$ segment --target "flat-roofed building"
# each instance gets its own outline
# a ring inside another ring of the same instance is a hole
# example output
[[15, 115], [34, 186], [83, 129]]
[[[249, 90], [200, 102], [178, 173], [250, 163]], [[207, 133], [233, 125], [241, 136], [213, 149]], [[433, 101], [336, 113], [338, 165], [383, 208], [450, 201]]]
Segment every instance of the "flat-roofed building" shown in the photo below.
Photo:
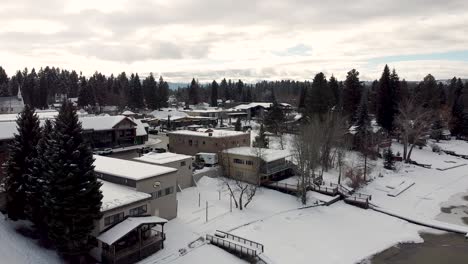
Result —
[[102, 185], [100, 189], [103, 196], [101, 208], [102, 218], [95, 223], [95, 227], [92, 233], [94, 246], [89, 253], [98, 261], [104, 263], [132, 263], [144, 258], [156, 252], [164, 247], [165, 234], [164, 233], [164, 225], [168, 220], [152, 215], [150, 210], [152, 196], [147, 193], [137, 191], [133, 188], [101, 180]]
[[220, 153], [221, 151], [229, 148], [245, 146], [250, 146], [250, 132], [245, 132], [226, 130], [203, 129], [198, 131], [182, 130], [168, 133], [169, 139], [169, 151], [182, 154], [190, 155], [194, 155], [200, 152], [211, 153]]
[[160, 153], [151, 152], [140, 157], [133, 159], [136, 161], [152, 164], [165, 166], [177, 169], [177, 186], [181, 189], [183, 189], [194, 186], [193, 173], [193, 168], [192, 164], [193, 160], [193, 157], [188, 155], [173, 153], [170, 152]]
[[293, 172], [293, 166], [289, 159], [291, 155], [290, 151], [273, 149], [246, 147], [239, 147], [225, 150], [221, 153], [221, 163], [225, 176], [236, 179], [255, 184], [263, 183], [268, 181], [281, 179], [291, 175]]
[[177, 201], [176, 197], [177, 179], [177, 169], [156, 165], [133, 161], [112, 158], [95, 155], [95, 159], [94, 164], [97, 177], [103, 180], [117, 184], [130, 187], [137, 191], [151, 195], [149, 202], [150, 206], [148, 210], [149, 215], [159, 216], [166, 219], [174, 219], [177, 215]]

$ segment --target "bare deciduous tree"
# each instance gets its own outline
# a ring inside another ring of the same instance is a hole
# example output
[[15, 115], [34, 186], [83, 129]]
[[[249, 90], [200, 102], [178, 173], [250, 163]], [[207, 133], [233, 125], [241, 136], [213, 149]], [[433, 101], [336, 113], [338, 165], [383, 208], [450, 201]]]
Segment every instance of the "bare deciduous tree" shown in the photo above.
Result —
[[396, 119], [396, 124], [401, 134], [401, 138], [403, 145], [403, 159], [407, 164], [410, 160], [412, 151], [418, 142], [420, 140], [429, 133], [431, 126], [431, 120], [433, 115], [431, 111], [423, 107], [418, 103], [411, 100], [406, 100], [400, 104], [398, 109], [399, 113]]
[[221, 178], [224, 186], [227, 188], [235, 204], [235, 207], [242, 210], [248, 206], [252, 201], [257, 192], [258, 188], [260, 185], [260, 179], [263, 156], [264, 151], [260, 148], [254, 148], [255, 159], [254, 164], [256, 167], [256, 172], [253, 179], [250, 175], [245, 174], [241, 171], [235, 171], [231, 169], [232, 156], [226, 151], [220, 152], [220, 157], [222, 170], [225, 177]]
[[321, 155], [320, 155], [323, 142], [323, 137], [324, 135], [318, 120], [314, 120], [303, 127], [295, 137], [293, 143], [293, 155], [297, 166], [296, 171], [298, 178], [297, 183], [298, 195], [303, 205], [307, 203], [307, 190], [311, 183], [321, 178], [322, 173], [317, 173], [321, 159]]

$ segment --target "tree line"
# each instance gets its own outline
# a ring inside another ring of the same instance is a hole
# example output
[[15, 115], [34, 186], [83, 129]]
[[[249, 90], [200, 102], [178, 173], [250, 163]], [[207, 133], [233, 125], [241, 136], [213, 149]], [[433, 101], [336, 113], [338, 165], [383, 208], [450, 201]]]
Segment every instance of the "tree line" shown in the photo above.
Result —
[[50, 104], [55, 102], [55, 94], [65, 94], [69, 98], [78, 98], [78, 106], [83, 107], [108, 106], [117, 106], [121, 109], [128, 107], [132, 109], [140, 109], [145, 108], [154, 109], [158, 109], [162, 107], [167, 107], [167, 103], [170, 92], [168, 83], [164, 80], [162, 76], [157, 80], [152, 73], [143, 79], [140, 79], [139, 75], [131, 73], [129, 77], [125, 71], [115, 76], [113, 74], [107, 77], [100, 72], [96, 72], [88, 78], [75, 72], [48, 66], [37, 71], [33, 68], [30, 72], [27, 68], [22, 71], [17, 71], [13, 76], [9, 77], [6, 73], [4, 69], [0, 66], [0, 96], [12, 96], [16, 95], [21, 86], [21, 92], [25, 103], [33, 107], [40, 109], [47, 108]]
[[277, 81], [264, 81], [253, 84], [246, 83], [241, 80], [234, 81], [230, 79], [223, 78], [219, 83], [214, 79], [211, 83], [201, 84], [193, 78], [190, 84], [186, 87], [181, 87], [176, 90], [175, 95], [178, 100], [187, 104], [194, 105], [203, 102], [208, 102], [212, 106], [218, 106], [218, 100], [224, 102], [228, 101], [249, 103], [250, 102], [260, 101], [261, 102], [266, 101], [270, 102], [275, 101], [276, 96], [282, 99], [281, 101], [297, 105], [300, 92], [311, 84], [308, 82], [304, 82], [287, 80]]

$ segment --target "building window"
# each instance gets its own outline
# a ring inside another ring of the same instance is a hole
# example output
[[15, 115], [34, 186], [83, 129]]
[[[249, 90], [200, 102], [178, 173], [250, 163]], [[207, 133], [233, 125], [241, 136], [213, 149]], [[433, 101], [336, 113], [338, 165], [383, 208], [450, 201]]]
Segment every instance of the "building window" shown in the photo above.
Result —
[[233, 159], [233, 162], [237, 164], [244, 164], [244, 160], [238, 159]]
[[125, 131], [121, 130], [120, 132], [119, 130], [119, 136], [122, 137], [124, 136]]
[[173, 193], [174, 191], [174, 187], [169, 187], [165, 189], [165, 195], [169, 195]]
[[146, 213], [147, 213], [147, 206], [146, 204], [132, 209], [130, 209], [129, 214], [131, 216], [135, 216], [142, 215]]
[[124, 216], [124, 213], [123, 212], [109, 216], [104, 219], [104, 222], [105, 226], [111, 225], [119, 222], [123, 220]]
[[247, 159], [246, 164], [252, 166], [253, 165], [253, 161], [249, 160], [248, 161]]
[[183, 160], [180, 164], [181, 167], [185, 166], [186, 164], [185, 160], [184, 162]]
[[205, 145], [205, 141], [202, 141], [202, 144]]
[[193, 143], [192, 140], [188, 140], [189, 147], [190, 145], [191, 147]]

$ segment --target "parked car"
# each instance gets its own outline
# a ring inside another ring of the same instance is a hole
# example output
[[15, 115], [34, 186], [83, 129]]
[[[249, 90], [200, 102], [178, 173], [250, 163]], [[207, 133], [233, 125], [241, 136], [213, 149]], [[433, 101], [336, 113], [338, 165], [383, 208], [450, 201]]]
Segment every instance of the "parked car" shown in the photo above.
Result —
[[93, 152], [94, 154], [99, 155], [109, 155], [113, 153], [113, 150], [110, 148], [97, 148], [99, 149], [94, 149]]
[[150, 147], [145, 147], [141, 148], [141, 153], [144, 154], [151, 152], [152, 152], [152, 148]]
[[166, 151], [166, 149], [162, 148], [155, 148], [154, 147], [153, 152], [160, 153], [165, 153]]

